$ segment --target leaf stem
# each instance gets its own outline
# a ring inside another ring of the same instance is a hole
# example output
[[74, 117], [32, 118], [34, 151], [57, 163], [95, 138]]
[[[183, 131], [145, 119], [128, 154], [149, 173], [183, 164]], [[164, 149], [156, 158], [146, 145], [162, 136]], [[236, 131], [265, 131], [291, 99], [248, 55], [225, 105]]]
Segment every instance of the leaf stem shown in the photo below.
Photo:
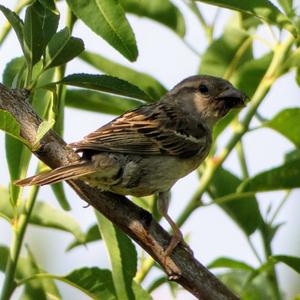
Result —
[[249, 177], [249, 175], [247, 163], [246, 161], [244, 149], [242, 139], [237, 143], [236, 148], [236, 150], [238, 157], [242, 173], [243, 179], [245, 179]]
[[6, 267], [5, 278], [2, 292], [0, 300], [9, 300], [11, 295], [16, 287], [15, 279], [15, 275], [19, 256], [23, 241], [26, 230], [36, 198], [38, 193], [39, 187], [37, 186], [32, 186], [29, 191], [28, 199], [25, 204], [22, 212], [18, 219], [13, 221], [14, 226], [13, 227], [13, 235], [12, 242], [10, 250], [10, 255], [9, 255]]
[[273, 224], [278, 214], [284, 205], [287, 201], [290, 195], [291, 191], [292, 190], [287, 190], [284, 196], [279, 205], [275, 211], [269, 223], [270, 227]]
[[247, 241], [252, 251], [259, 262], [261, 265], [263, 262], [256, 249], [249, 236], [245, 237], [247, 238]]
[[150, 255], [148, 258], [143, 261], [138, 272], [137, 273], [134, 279], [137, 283], [139, 283], [143, 282], [143, 281], [148, 273], [149, 273], [150, 269], [154, 266], [155, 262], [153, 258]]
[[213, 27], [208, 25], [208, 24], [204, 17], [201, 13], [198, 6], [197, 5], [194, 1], [191, 1], [187, 0], [189, 1], [184, 1], [185, 3], [191, 10], [195, 15], [199, 21], [203, 28], [207, 38], [209, 45], [212, 41], [213, 37]]

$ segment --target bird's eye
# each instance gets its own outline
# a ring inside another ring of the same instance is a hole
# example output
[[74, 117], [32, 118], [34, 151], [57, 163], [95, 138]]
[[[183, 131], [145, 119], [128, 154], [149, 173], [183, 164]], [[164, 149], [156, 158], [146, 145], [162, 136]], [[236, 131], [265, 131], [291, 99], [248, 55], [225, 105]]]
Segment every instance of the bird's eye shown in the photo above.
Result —
[[207, 94], [208, 92], [208, 87], [206, 85], [202, 84], [200, 84], [199, 89], [199, 91], [203, 94]]

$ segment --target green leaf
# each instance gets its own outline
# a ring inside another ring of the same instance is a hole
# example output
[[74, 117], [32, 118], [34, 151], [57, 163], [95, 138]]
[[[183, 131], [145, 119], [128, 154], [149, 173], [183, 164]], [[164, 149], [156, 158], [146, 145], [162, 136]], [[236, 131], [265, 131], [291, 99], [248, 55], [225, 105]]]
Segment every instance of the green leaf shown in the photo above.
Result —
[[277, 131], [283, 135], [293, 143], [299, 148], [300, 148], [300, 133], [299, 135], [300, 108], [290, 108], [283, 110], [280, 112], [273, 118], [269, 121], [264, 124], [264, 125]]
[[285, 13], [289, 16], [292, 16], [294, 14], [293, 7], [293, 0], [278, 0], [278, 2], [283, 9]]
[[81, 229], [78, 223], [71, 215], [44, 202], [37, 202], [32, 213], [30, 220], [30, 224], [46, 227], [49, 227], [57, 229], [68, 232], [74, 235], [77, 240], [81, 242], [85, 240], [84, 234]]
[[295, 36], [297, 36], [298, 32], [296, 28], [286, 15], [280, 12], [280, 10], [268, 0], [254, 0], [250, 1], [230, 0], [198, 0], [198, 1], [213, 5], [235, 10], [253, 15], [267, 22], [268, 23], [276, 25], [289, 31]]
[[[25, 177], [26, 175], [30, 159], [32, 155], [31, 151], [30, 151], [18, 140], [11, 136], [7, 135], [6, 134], [5, 139], [6, 156], [10, 177], [11, 182], [18, 179]], [[11, 183], [10, 185], [10, 201], [14, 206], [16, 204], [21, 191], [22, 191], [22, 187], [19, 187]], [[16, 159], [17, 156], [20, 159]]]
[[[25, 175], [27, 170], [28, 165], [31, 155], [30, 151], [24, 147], [23, 143], [27, 143], [20, 135], [20, 125], [12, 115], [4, 110], [0, 110], [0, 129], [5, 131], [7, 133], [6, 138], [6, 155], [10, 176], [11, 181], [18, 179]], [[10, 199], [12, 204], [15, 205], [17, 201], [21, 188], [11, 184], [10, 187]], [[20, 159], [16, 159], [17, 156]]]
[[[77, 221], [68, 213], [54, 207], [47, 203], [38, 201], [34, 207], [29, 223], [33, 225], [56, 229], [64, 231], [72, 234], [78, 242], [83, 242], [85, 239], [84, 233], [82, 231]], [[7, 189], [0, 186], [0, 216], [3, 217], [10, 222], [14, 219], [14, 210], [9, 200], [9, 193]]]
[[286, 162], [291, 160], [300, 159], [300, 149], [296, 148], [292, 150], [287, 152], [288, 153], [285, 153], [284, 157], [284, 161]]
[[[243, 196], [241, 195], [240, 199], [235, 198], [235, 199], [228, 202], [218, 204], [236, 222], [247, 235], [250, 235], [260, 226], [262, 219], [257, 202], [254, 196]], [[232, 194], [236, 196], [236, 188], [240, 185], [241, 181], [239, 178], [227, 170], [220, 167], [216, 172], [214, 177], [209, 188], [209, 192], [211, 196], [215, 199], [228, 195]]]
[[134, 294], [134, 298], [132, 299], [152, 300], [154, 300], [153, 299], [149, 293], [143, 289], [141, 285], [140, 285], [134, 281], [132, 283], [132, 289]]
[[255, 271], [255, 269], [246, 263], [235, 259], [233, 259], [226, 257], [221, 257], [219, 258], [218, 258], [209, 264], [208, 265], [207, 267], [210, 268], [226, 268], [243, 270], [248, 271]]
[[247, 191], [256, 192], [263, 192], [277, 190], [286, 189], [290, 189], [300, 187], [300, 158], [295, 160], [289, 161], [280, 166], [271, 169], [258, 174], [246, 180], [238, 187], [238, 191], [249, 192]]
[[144, 0], [122, 0], [120, 1], [126, 12], [134, 14], [142, 17], [146, 17], [154, 20], [168, 27], [175, 32], [182, 38], [185, 34], [185, 22], [182, 14], [178, 8], [169, 0], [150, 0], [152, 1]]
[[14, 30], [16, 34], [23, 52], [25, 54], [23, 39], [24, 26], [23, 22], [17, 14], [9, 9], [2, 5], [0, 5], [0, 9], [5, 16], [8, 21]]
[[56, 31], [58, 24], [59, 19], [59, 15], [48, 9], [37, 1], [36, 1], [26, 9], [25, 17], [24, 30], [24, 42], [25, 56], [29, 64], [32, 66], [39, 61], [48, 42]]
[[39, 142], [45, 135], [53, 126], [55, 124], [55, 120], [54, 119], [50, 119], [50, 120], [43, 121], [39, 126], [36, 134], [36, 138], [33, 147], [33, 149], [38, 149], [39, 147]]
[[288, 54], [286, 59], [282, 65], [280, 66], [280, 70], [282, 74], [287, 73], [292, 68], [299, 68], [300, 66], [300, 48], [298, 48], [294, 51]]
[[[42, 280], [38, 279], [30, 281], [25, 285], [24, 293], [21, 299], [23, 300], [38, 299], [60, 299], [60, 295], [58, 290], [54, 282], [51, 278], [43, 278]], [[19, 257], [16, 274], [18, 280], [22, 279], [27, 278], [43, 271], [38, 265], [35, 260], [31, 252], [29, 251], [29, 255], [26, 257]], [[9, 250], [6, 246], [0, 245], [0, 271], [4, 273], [6, 268], [6, 264], [9, 254]]]
[[137, 268], [137, 253], [135, 248], [133, 244], [129, 238], [117, 228], [105, 217], [96, 211], [96, 215], [101, 235], [107, 247], [112, 267], [112, 275], [116, 293], [119, 299], [129, 300], [130, 299], [134, 299], [134, 294], [132, 288], [133, 277], [135, 276]]
[[216, 125], [213, 129], [213, 140], [216, 140], [218, 136], [222, 133], [235, 117], [238, 113], [237, 111], [233, 110], [232, 111], [228, 113], [225, 117], [218, 121]]
[[[38, 300], [56, 299], [60, 299], [61, 297], [53, 279], [49, 278], [44, 278], [42, 279], [38, 279], [27, 282], [23, 291], [21, 298], [23, 300], [40, 299]], [[43, 271], [39, 265], [37, 264], [33, 254], [27, 246], [28, 256], [20, 259], [18, 264], [17, 275], [18, 279], [22, 279], [27, 278]]]
[[260, 274], [253, 280], [249, 283], [249, 276], [251, 276], [251, 272], [243, 270], [233, 270], [235, 271], [230, 271], [222, 274], [218, 276], [221, 281], [229, 288], [238, 295], [239, 295], [241, 299], [246, 300], [256, 300], [260, 299], [267, 300], [274, 300], [273, 294], [272, 292], [272, 288], [268, 279], [265, 274]]
[[123, 9], [118, 0], [93, 0], [87, 1], [67, 0], [67, 2], [74, 13], [81, 20], [91, 29], [105, 40], [113, 47], [128, 59], [131, 61], [135, 61], [138, 55], [138, 52], [135, 39], [134, 34], [125, 16]]
[[2, 130], [4, 131], [11, 136], [25, 143], [27, 142], [21, 137], [20, 132], [20, 125], [14, 117], [9, 112], [0, 109], [0, 130]]
[[90, 111], [104, 113], [108, 114], [119, 115], [130, 109], [135, 108], [143, 104], [143, 102], [128, 98], [124, 98], [107, 94], [101, 93], [95, 91], [89, 90], [73, 90], [67, 89], [65, 97], [66, 105], [73, 108], [82, 109]]
[[103, 239], [102, 238], [97, 224], [95, 224], [90, 227], [85, 235], [84, 241], [73, 240], [68, 246], [66, 250], [68, 251], [76, 247], [84, 245], [86, 246], [89, 243]]
[[95, 267], [91, 268], [86, 267], [72, 271], [69, 275], [62, 277], [56, 276], [55, 278], [63, 281], [79, 289], [84, 293], [94, 299], [117, 300], [113, 284], [111, 272], [108, 270], [103, 270]]
[[38, 0], [42, 6], [43, 5], [46, 8], [52, 11], [52, 12], [57, 14], [58, 12], [57, 8], [56, 10], [55, 0]]
[[7, 260], [9, 255], [9, 250], [6, 246], [2, 245], [0, 245], [0, 270], [1, 272], [5, 272]]
[[18, 57], [13, 59], [7, 64], [6, 65], [3, 74], [3, 83], [5, 86], [12, 87], [16, 87], [16, 80], [18, 76], [19, 72], [22, 72], [22, 70], [25, 65], [25, 60], [23, 56], [22, 57]]
[[131, 83], [136, 85], [143, 89], [144, 91], [154, 99], [159, 100], [168, 90], [157, 80], [148, 74], [136, 71], [128, 67], [124, 66], [95, 53], [84, 51], [79, 57], [94, 67], [103, 72], [110, 75], [115, 76], [128, 81]]
[[63, 183], [61, 182], [57, 182], [59, 183], [52, 184], [50, 185], [54, 193], [57, 200], [62, 208], [67, 211], [71, 210], [71, 208], [64, 191]]
[[45, 63], [45, 69], [46, 69], [64, 64], [76, 57], [84, 50], [84, 44], [82, 40], [71, 36], [68, 28], [67, 27], [62, 30], [56, 33], [52, 38], [46, 48]]
[[245, 62], [237, 72], [236, 77], [235, 75], [234, 81], [235, 85], [241, 90], [251, 99], [258, 86], [265, 74], [271, 62], [274, 53], [269, 52], [261, 57]]
[[[30, 151], [24, 147], [23, 143], [27, 144], [27, 141], [23, 139], [20, 135], [20, 125], [14, 117], [10, 113], [0, 109], [0, 130], [4, 131], [9, 135], [6, 135], [6, 154], [7, 160], [10, 176], [11, 181], [18, 179], [23, 176], [25, 176], [31, 155]], [[10, 185], [10, 199], [12, 204], [15, 205], [17, 201], [21, 188], [14, 185]], [[15, 158], [18, 157], [18, 159]]]
[[287, 265], [293, 269], [295, 271], [300, 274], [300, 257], [289, 256], [285, 255], [275, 255], [270, 257], [269, 258], [269, 259], [272, 264], [276, 263], [281, 262]]
[[134, 85], [124, 80], [114, 77], [106, 75], [97, 75], [80, 73], [78, 74], [73, 74], [66, 77], [57, 83], [85, 88], [124, 96], [138, 99], [143, 100], [150, 101], [151, 99], [147, 94]]
[[223, 35], [219, 38], [213, 41], [206, 50], [202, 57], [200, 66], [199, 71], [200, 74], [206, 74], [220, 77], [224, 77], [228, 78], [234, 75], [235, 72], [247, 61], [252, 60], [252, 39], [249, 35], [249, 33], [242, 29], [239, 20], [235, 19], [231, 19], [229, 24], [225, 29]]

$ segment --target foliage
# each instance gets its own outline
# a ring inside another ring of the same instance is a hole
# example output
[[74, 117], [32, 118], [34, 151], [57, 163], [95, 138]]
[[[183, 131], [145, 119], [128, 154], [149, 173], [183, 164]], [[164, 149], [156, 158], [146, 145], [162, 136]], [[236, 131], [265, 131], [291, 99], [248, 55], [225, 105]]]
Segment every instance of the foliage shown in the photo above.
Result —
[[[226, 78], [252, 98], [243, 117], [231, 114], [219, 123], [214, 133], [216, 141], [226, 128], [232, 127], [231, 136], [223, 149], [216, 142], [213, 151], [199, 170], [201, 180], [198, 188], [178, 219], [178, 223], [181, 227], [194, 211], [200, 207], [198, 199], [205, 193], [211, 201], [206, 205], [218, 205], [243, 232], [250, 242], [254, 232], [261, 234], [264, 251], [264, 259], [257, 255], [259, 267], [255, 267], [233, 258], [219, 257], [209, 264], [210, 269], [221, 268], [226, 270], [218, 277], [231, 288], [241, 295], [241, 299], [283, 299], [274, 266], [282, 262], [300, 274], [300, 258], [272, 252], [272, 241], [280, 225], [276, 223], [276, 216], [292, 190], [300, 187], [300, 143], [299, 132], [300, 108], [288, 106], [269, 120], [262, 120], [254, 133], [262, 128], [268, 128], [279, 133], [292, 143], [294, 150], [287, 154], [281, 165], [270, 168], [250, 177], [243, 147], [243, 136], [253, 130], [251, 120], [259, 114], [259, 109], [271, 87], [280, 77], [297, 69], [296, 80], [300, 83], [299, 54], [299, 18], [294, 0], [279, 0], [271, 2], [267, 0], [244, 1], [234, 0], [199, 0], [204, 3], [229, 9], [233, 12], [219, 37], [213, 31], [219, 19], [218, 15], [209, 22], [203, 15], [207, 6], [190, 0], [184, 2], [199, 21], [199, 30], [204, 30], [207, 38], [207, 48], [199, 58], [199, 72]], [[118, 0], [66, 1], [67, 8], [66, 27], [58, 29], [60, 14], [54, 1], [21, 1], [15, 12], [0, 4], [0, 10], [8, 21], [0, 36], [0, 45], [5, 42], [10, 29], [14, 30], [23, 55], [7, 63], [3, 76], [3, 83], [13, 88], [25, 88], [29, 90], [31, 104], [43, 119], [34, 147], [38, 147], [39, 140], [52, 128], [61, 133], [65, 107], [72, 107], [83, 110], [118, 115], [139, 105], [159, 99], [166, 91], [164, 85], [152, 76], [104, 57], [101, 53], [92, 53], [86, 50], [83, 39], [72, 35], [73, 27], [76, 22], [82, 22], [132, 63], [138, 58], [138, 49], [134, 31], [127, 19], [128, 14], [149, 18], [172, 31], [186, 44], [186, 20], [180, 9], [169, 0]], [[102, 216], [97, 214], [95, 223], [85, 234], [69, 211], [70, 206], [62, 185], [57, 184], [52, 187], [61, 208], [54, 208], [45, 202], [36, 200], [39, 189], [32, 186], [25, 202], [23, 191], [11, 183], [9, 187], [0, 186], [0, 216], [15, 227], [12, 247], [0, 246], [0, 272], [6, 272], [1, 300], [9, 299], [16, 288], [23, 286], [22, 299], [32, 299], [61, 298], [55, 279], [72, 286], [94, 299], [151, 299], [150, 293], [163, 284], [168, 284], [174, 294], [178, 290], [161, 277], [151, 282], [147, 291], [141, 287], [143, 280], [154, 266], [153, 260], [142, 259], [139, 265], [135, 246], [128, 237]], [[24, 232], [28, 226], [39, 226], [66, 231], [74, 237], [67, 250], [100, 240], [105, 243], [112, 266], [111, 270], [95, 267], [72, 270], [65, 276], [50, 274], [41, 267], [27, 246], [26, 256], [20, 256], [20, 250], [25, 241]], [[6, 156], [11, 181], [26, 176], [31, 154], [20, 134], [20, 125], [10, 113], [0, 110], [0, 129], [6, 132]], [[267, 218], [260, 209], [256, 193], [286, 189], [286, 194], [272, 218]], [[256, 37], [261, 26], [274, 31], [274, 43], [262, 42], [270, 46], [268, 51], [260, 56], [254, 56], [253, 43], [263, 40]], [[79, 58], [105, 74], [65, 74], [66, 65], [74, 58]], [[241, 166], [242, 176], [237, 176], [222, 165], [231, 152], [237, 152]], [[147, 207], [153, 214], [158, 213], [153, 209], [154, 197], [148, 197], [147, 201], [141, 198], [133, 198], [135, 202]], [[23, 9], [25, 18], [19, 17]], [[44, 168], [39, 165], [37, 172]]]

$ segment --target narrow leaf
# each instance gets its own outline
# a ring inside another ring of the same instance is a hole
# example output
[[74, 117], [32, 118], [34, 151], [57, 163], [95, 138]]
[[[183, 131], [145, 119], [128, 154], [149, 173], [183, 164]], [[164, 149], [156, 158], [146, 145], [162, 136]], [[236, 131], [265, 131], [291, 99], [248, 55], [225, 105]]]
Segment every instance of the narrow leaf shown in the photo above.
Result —
[[87, 26], [104, 39], [113, 47], [128, 59], [131, 61], [135, 61], [137, 57], [138, 53], [134, 34], [125, 16], [123, 9], [118, 0], [93, 0], [89, 1], [67, 0], [70, 7], [76, 16], [84, 22]]
[[[60, 299], [61, 297], [53, 279], [51, 278], [44, 278], [42, 279], [38, 279], [27, 282], [23, 291], [21, 298], [23, 300], [40, 299], [38, 300], [47, 299]], [[18, 279], [22, 279], [27, 278], [35, 274], [43, 272], [43, 270], [37, 263], [33, 255], [27, 245], [28, 256], [20, 259], [18, 264], [17, 275]]]
[[[240, 199], [236, 199], [229, 202], [219, 204], [225, 212], [229, 214], [232, 218], [244, 231], [248, 235], [250, 235], [260, 226], [262, 219], [256, 199], [252, 196], [245, 197], [241, 197]], [[241, 181], [239, 178], [227, 170], [220, 167], [216, 172], [211, 184], [209, 188], [210, 195], [215, 199], [230, 194], [236, 193], [236, 188], [240, 185]]]
[[65, 231], [71, 233], [79, 241], [84, 241], [85, 237], [78, 223], [71, 215], [44, 202], [37, 202], [32, 213], [30, 220], [30, 224], [46, 227], [49, 227]]
[[132, 283], [132, 288], [134, 295], [134, 299], [150, 300], [154, 300], [153, 299], [149, 293], [145, 290], [144, 291], [143, 287], [134, 281]]
[[14, 88], [15, 87], [16, 79], [18, 76], [20, 71], [21, 72], [26, 62], [25, 61], [24, 57], [22, 56], [23, 57], [18, 57], [13, 59], [8, 63], [6, 65], [3, 74], [3, 84], [6, 86]]
[[25, 54], [23, 39], [24, 26], [23, 22], [17, 14], [9, 9], [2, 5], [0, 5], [0, 9], [5, 16], [8, 21], [14, 30], [16, 34], [23, 52]]
[[51, 120], [43, 121], [39, 126], [36, 134], [36, 138], [33, 147], [35, 149], [39, 143], [39, 142], [45, 135], [53, 126], [55, 124], [55, 120], [53, 119], [49, 119]]
[[80, 241], [76, 240], [76, 239], [71, 242], [67, 248], [67, 252], [68, 251], [76, 247], [84, 245], [86, 246], [89, 243], [102, 239], [100, 234], [98, 225], [96, 224], [95, 224], [90, 227], [85, 235], [84, 241]]
[[124, 96], [143, 100], [150, 101], [151, 99], [147, 94], [134, 85], [124, 80], [114, 77], [106, 75], [97, 75], [80, 73], [78, 74], [73, 74], [66, 77], [57, 83], [91, 89]]
[[[79, 243], [84, 242], [85, 236], [80, 227], [77, 221], [68, 213], [54, 207], [47, 203], [38, 201], [34, 207], [31, 217], [28, 224], [61, 230], [72, 234]], [[14, 215], [14, 210], [9, 200], [9, 193], [7, 189], [0, 186], [0, 216], [3, 217], [9, 221], [13, 221]]]
[[84, 50], [84, 44], [82, 40], [71, 36], [68, 28], [67, 27], [62, 30], [56, 33], [52, 38], [46, 48], [45, 63], [45, 69], [64, 64], [76, 57]]
[[2, 245], [0, 245], [0, 270], [1, 272], [5, 272], [6, 265], [9, 254], [9, 250], [6, 246]]
[[[25, 177], [28, 169], [30, 159], [32, 155], [31, 153], [20, 141], [9, 135], [5, 135], [5, 139], [6, 157], [11, 181], [10, 186], [10, 200], [13, 206], [16, 204], [21, 191], [22, 191], [22, 187], [17, 186], [12, 183], [15, 180]], [[18, 157], [18, 159], [15, 158]]]
[[296, 145], [299, 149], [300, 147], [300, 136], [299, 132], [300, 112], [300, 108], [290, 108], [283, 110], [276, 115], [273, 119], [267, 122], [266, 121], [265, 127], [266, 126], [273, 129], [277, 131], [283, 135]]
[[290, 189], [300, 187], [300, 159], [296, 159], [291, 161], [288, 161], [282, 165], [272, 169], [265, 171], [254, 176], [248, 179], [241, 184], [238, 189], [240, 191], [247, 191], [260, 192], [277, 190], [286, 189]]
[[284, 28], [289, 31], [296, 37], [298, 33], [296, 28], [286, 15], [280, 12], [280, 10], [271, 2], [267, 0], [239, 1], [241, 0], [197, 0], [209, 4], [226, 8], [233, 10], [235, 10], [254, 15], [259, 18], [271, 24]]
[[185, 22], [183, 16], [181, 12], [171, 1], [167, 0], [153, 0], [149, 1], [145, 0], [122, 0], [120, 1], [126, 12], [134, 14], [142, 17], [146, 17], [158, 22], [168, 27], [176, 33], [182, 38], [185, 34]]
[[[247, 61], [252, 60], [252, 42], [249, 38], [249, 33], [240, 27], [240, 25], [236, 19], [230, 20], [230, 24], [226, 26], [223, 35], [219, 38], [213, 41], [206, 50], [202, 57], [200, 66], [199, 71], [200, 74], [206, 74], [220, 77], [224, 77], [225, 74], [227, 78], [233, 76], [236, 71]], [[241, 53], [239, 49], [243, 50]]]
[[168, 90], [157, 80], [151, 76], [145, 73], [139, 72], [128, 67], [124, 66], [95, 53], [84, 51], [79, 57], [94, 67], [103, 72], [110, 75], [129, 81], [129, 82], [138, 86], [141, 88], [149, 95], [154, 99], [159, 100]]
[[59, 279], [79, 289], [84, 293], [91, 297], [93, 299], [118, 300], [115, 294], [115, 290], [113, 284], [111, 272], [108, 270], [103, 270], [95, 267], [91, 268], [86, 267], [72, 271], [69, 275], [62, 277], [56, 277], [56, 279]]
[[45, 8], [37, 1], [26, 9], [24, 27], [24, 44], [25, 56], [28, 63], [32, 68], [40, 59], [44, 50], [45, 44], [44, 45], [43, 26], [43, 19], [41, 13]]
[[274, 255], [276, 256], [272, 256], [269, 258], [271, 261], [272, 262], [281, 262], [287, 265], [293, 269], [295, 271], [300, 274], [300, 257], [289, 256], [285, 255]]
[[53, 12], [53, 13], [58, 14], [58, 10], [56, 8], [55, 4], [55, 0], [38, 0], [41, 4], [42, 5], [46, 8]]
[[57, 200], [62, 208], [67, 211], [71, 210], [71, 208], [66, 196], [65, 193], [62, 181], [57, 183], [53, 184], [50, 185], [54, 193]]
[[105, 217], [99, 213], [96, 212], [96, 215], [102, 237], [106, 245], [109, 254], [112, 267], [112, 275], [115, 288], [117, 294], [119, 299], [129, 300], [130, 299], [134, 299], [134, 294], [132, 288], [133, 276], [134, 278], [137, 268], [137, 255], [136, 250], [133, 244], [129, 238], [117, 228]]
[[294, 14], [293, 9], [293, 0], [278, 0], [278, 2], [283, 9], [285, 13], [289, 16], [293, 15]]
[[237, 72], [235, 79], [235, 85], [240, 89], [251, 99], [258, 86], [260, 82], [264, 76], [271, 62], [274, 53], [269, 52], [261, 57], [245, 62], [240, 68]]
[[244, 270], [232, 270], [234, 271], [229, 271], [218, 276], [221, 281], [234, 292], [239, 295], [241, 299], [254, 300], [260, 299], [267, 300], [274, 300], [274, 296], [270, 282], [265, 274], [260, 274], [253, 280], [249, 283], [249, 276], [251, 276], [251, 272]]
[[209, 264], [208, 265], [207, 267], [210, 268], [226, 268], [243, 270], [248, 271], [254, 271], [255, 269], [246, 263], [241, 261], [226, 257], [222, 257], [218, 258]]
[[134, 99], [124, 98], [112, 95], [101, 93], [95, 91], [89, 90], [77, 90], [67, 89], [65, 97], [66, 105], [70, 107], [81, 109], [89, 111], [97, 112], [115, 115], [119, 115], [130, 109], [136, 108], [144, 103]]
[[[25, 287], [25, 294], [23, 294], [22, 300], [38, 299], [60, 299], [60, 295], [58, 290], [54, 282], [51, 278], [44, 278], [41, 280], [39, 279], [28, 282]], [[17, 266], [16, 275], [17, 279], [22, 279], [27, 278], [35, 274], [44, 271], [38, 265], [33, 257], [30, 251], [28, 257], [19, 257], [19, 261]], [[0, 245], [0, 271], [5, 272], [6, 265], [7, 259], [9, 255], [9, 250], [6, 246]], [[32, 297], [37, 296], [38, 298]]]
[[0, 130], [2, 130], [13, 137], [25, 143], [27, 142], [20, 136], [20, 125], [14, 117], [8, 112], [0, 109]]

